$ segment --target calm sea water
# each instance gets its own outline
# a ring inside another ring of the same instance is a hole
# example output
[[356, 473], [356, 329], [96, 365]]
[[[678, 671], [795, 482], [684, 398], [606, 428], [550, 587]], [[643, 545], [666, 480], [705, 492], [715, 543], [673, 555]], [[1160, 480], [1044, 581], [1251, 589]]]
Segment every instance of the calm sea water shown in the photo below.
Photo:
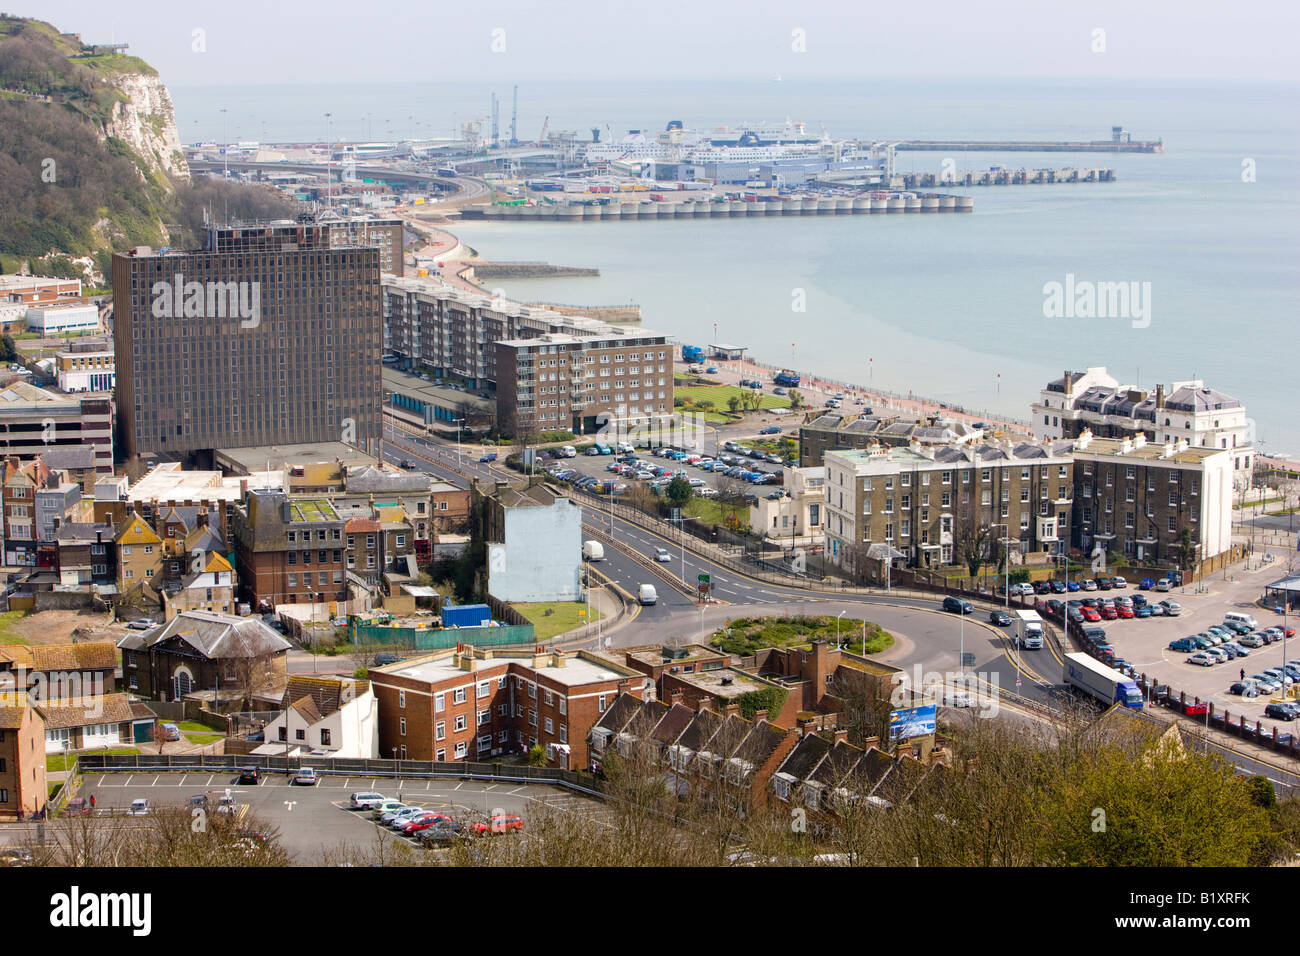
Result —
[[[1119, 123], [1141, 139], [1163, 137], [1167, 152], [1155, 155], [971, 153], [952, 157], [959, 168], [1107, 165], [1118, 170], [1118, 183], [972, 188], [974, 214], [571, 224], [467, 223], [456, 231], [487, 258], [539, 260], [600, 268], [600, 278], [502, 283], [509, 296], [575, 304], [639, 302], [647, 327], [702, 344], [716, 340], [748, 346], [758, 357], [830, 376], [1023, 417], [1045, 381], [1067, 368], [1106, 365], [1117, 378], [1143, 386], [1198, 377], [1245, 402], [1266, 452], [1300, 454], [1294, 355], [1300, 288], [1300, 97], [1297, 88], [1066, 83], [772, 82], [674, 83], [655, 86], [538, 84], [521, 89], [520, 134], [533, 137], [547, 114], [551, 130], [601, 128], [604, 139], [630, 128], [659, 129], [671, 118], [697, 128], [791, 118], [851, 137], [1103, 139]], [[173, 88], [182, 139], [222, 139], [220, 107], [230, 108], [230, 139], [323, 140], [325, 111], [332, 111], [332, 134], [354, 139], [449, 135], [455, 123], [487, 112], [487, 86]], [[1150, 282], [1150, 325], [1136, 329], [1128, 319], [1045, 318], [1044, 283], [1081, 280]], [[942, 153], [903, 153], [898, 168], [938, 171]], [[1243, 160], [1253, 160], [1255, 182], [1243, 182]], [[503, 86], [503, 134], [510, 90]]]

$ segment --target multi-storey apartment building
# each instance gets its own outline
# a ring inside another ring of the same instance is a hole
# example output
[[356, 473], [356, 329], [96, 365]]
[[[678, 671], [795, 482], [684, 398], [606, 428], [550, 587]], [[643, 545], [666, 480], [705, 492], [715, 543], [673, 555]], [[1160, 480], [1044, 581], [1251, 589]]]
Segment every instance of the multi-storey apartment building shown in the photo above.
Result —
[[114, 404], [108, 397], [84, 398], [58, 394], [21, 381], [0, 390], [0, 454], [32, 459], [54, 449], [73, 448], [84, 445], [94, 448], [95, 469], [101, 473], [112, 473], [114, 453]]
[[1230, 549], [1233, 476], [1233, 451], [1193, 446], [1186, 442], [1152, 443], [1141, 434], [1132, 438], [1114, 439], [1095, 438], [1087, 430], [1072, 443], [1074, 494], [1072, 545], [1091, 553], [1099, 543], [1104, 550], [1120, 552], [1130, 559], [1176, 563], [1182, 568]]
[[583, 652], [568, 654], [560, 650], [533, 654], [503, 653], [463, 646], [368, 671], [379, 706], [380, 756], [433, 761], [481, 760], [542, 745], [552, 764], [576, 770], [587, 767], [587, 736], [598, 719], [621, 692], [640, 697], [654, 684], [637, 672]]
[[82, 392], [111, 392], [115, 384], [115, 358], [112, 343], [102, 338], [90, 341], [70, 343], [67, 348], [58, 352], [55, 358], [55, 366], [58, 388], [65, 393]]
[[1190, 446], [1231, 451], [1235, 485], [1250, 487], [1254, 459], [1253, 424], [1240, 401], [1206, 386], [1202, 380], [1175, 382], [1171, 386], [1157, 385], [1154, 391], [1121, 384], [1102, 367], [1092, 367], [1081, 373], [1065, 371], [1062, 378], [1049, 382], [1031, 409], [1035, 431], [1050, 438], [1077, 438], [1086, 430], [1098, 438], [1131, 438], [1142, 434], [1149, 443], [1185, 442]]
[[293, 498], [282, 492], [255, 491], [250, 493], [245, 504], [236, 507], [230, 534], [235, 546], [237, 578], [244, 598], [256, 606], [347, 600], [346, 518], [337, 511], [329, 499], [313, 497]]
[[322, 218], [318, 222], [327, 234], [330, 248], [374, 247], [379, 250], [379, 266], [381, 273], [400, 277], [404, 275], [404, 223], [398, 219], [379, 219], [355, 217], [343, 218]]
[[144, 246], [114, 257], [116, 392], [126, 458], [150, 453], [175, 459], [228, 447], [342, 440], [375, 454], [380, 438], [380, 348], [382, 325], [378, 249], [373, 246], [332, 248], [328, 228], [314, 223], [277, 223], [208, 229], [203, 250], [159, 253]]
[[561, 429], [590, 434], [609, 425], [647, 425], [666, 422], [673, 415], [674, 387], [671, 347], [664, 336], [646, 331], [628, 332], [612, 329], [606, 334], [583, 336], [556, 333], [496, 343], [498, 374], [498, 421], [510, 433]]
[[879, 444], [864, 451], [830, 451], [825, 454], [827, 556], [839, 566], [851, 566], [870, 545], [883, 543], [906, 555], [908, 565], [926, 567], [961, 563], [966, 548], [980, 546], [991, 557], [997, 553], [996, 542], [1008, 537], [1020, 553], [1040, 552], [1063, 553], [1070, 522], [1073, 464], [1067, 450], [1029, 442], [983, 442], [967, 445], [888, 447]]
[[865, 449], [874, 444], [889, 446], [908, 445], [915, 441], [925, 445], [935, 445], [969, 443], [981, 439], [983, 431], [961, 422], [944, 422], [937, 419], [918, 419], [896, 416], [880, 416], [829, 411], [811, 415], [809, 420], [800, 426], [800, 466], [814, 468], [823, 464], [823, 456], [830, 449]]

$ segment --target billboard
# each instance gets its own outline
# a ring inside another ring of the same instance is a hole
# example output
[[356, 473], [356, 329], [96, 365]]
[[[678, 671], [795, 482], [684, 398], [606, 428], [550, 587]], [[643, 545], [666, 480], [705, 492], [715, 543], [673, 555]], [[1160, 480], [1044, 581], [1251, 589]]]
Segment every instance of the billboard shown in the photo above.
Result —
[[893, 710], [890, 717], [890, 741], [893, 742], [936, 733], [936, 705], [932, 703], [927, 705], [911, 708], [904, 708]]

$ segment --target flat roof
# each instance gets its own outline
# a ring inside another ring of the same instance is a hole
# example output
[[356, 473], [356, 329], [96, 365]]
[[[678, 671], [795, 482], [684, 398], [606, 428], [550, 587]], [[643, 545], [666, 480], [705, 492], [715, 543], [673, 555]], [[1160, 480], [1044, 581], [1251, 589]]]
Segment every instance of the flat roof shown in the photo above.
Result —
[[420, 399], [428, 403], [453, 408], [462, 404], [468, 404], [480, 410], [495, 410], [495, 400], [491, 398], [483, 398], [478, 392], [441, 385], [431, 381], [425, 381], [417, 375], [384, 366], [382, 373], [382, 382], [384, 390]]
[[170, 502], [190, 500], [211, 500], [238, 501], [243, 497], [241, 482], [247, 481], [250, 490], [263, 489], [287, 491], [287, 480], [284, 471], [255, 471], [244, 477], [226, 477], [216, 471], [183, 471], [179, 462], [162, 462], [126, 490], [126, 499], [134, 501], [149, 501], [154, 500]]
[[289, 466], [309, 463], [342, 461], [344, 465], [377, 464], [378, 460], [343, 442], [319, 442], [312, 443], [224, 448], [215, 450], [215, 460], [218, 465], [234, 466], [246, 473], [267, 470], [281, 470]]
[[[717, 696], [728, 698], [752, 691], [763, 690], [773, 685], [757, 679], [741, 671], [727, 667], [714, 670], [679, 673], [672, 676], [684, 682], [708, 691]], [[723, 685], [723, 679], [730, 679], [730, 683]]]

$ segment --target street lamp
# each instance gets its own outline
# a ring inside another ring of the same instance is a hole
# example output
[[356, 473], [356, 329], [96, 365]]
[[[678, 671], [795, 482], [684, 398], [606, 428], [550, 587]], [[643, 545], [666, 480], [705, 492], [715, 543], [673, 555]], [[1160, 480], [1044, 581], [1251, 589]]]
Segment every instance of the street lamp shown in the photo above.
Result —
[[461, 455], [461, 430], [466, 420], [464, 417], [450, 420], [457, 425], [457, 469], [460, 470], [463, 466]]
[[1003, 560], [1005, 573], [1004, 594], [1004, 603], [1009, 612], [1009, 577], [1010, 555], [1010, 527], [1009, 523], [1004, 522], [990, 525], [990, 530], [999, 527], [1004, 528], [1005, 536], [999, 540], [1004, 544], [1004, 555]]
[[[837, 616], [836, 621], [836, 648], [839, 649], [840, 620], [846, 612], [846, 610], [842, 610]], [[865, 652], [865, 644], [864, 646], [864, 654]]]

